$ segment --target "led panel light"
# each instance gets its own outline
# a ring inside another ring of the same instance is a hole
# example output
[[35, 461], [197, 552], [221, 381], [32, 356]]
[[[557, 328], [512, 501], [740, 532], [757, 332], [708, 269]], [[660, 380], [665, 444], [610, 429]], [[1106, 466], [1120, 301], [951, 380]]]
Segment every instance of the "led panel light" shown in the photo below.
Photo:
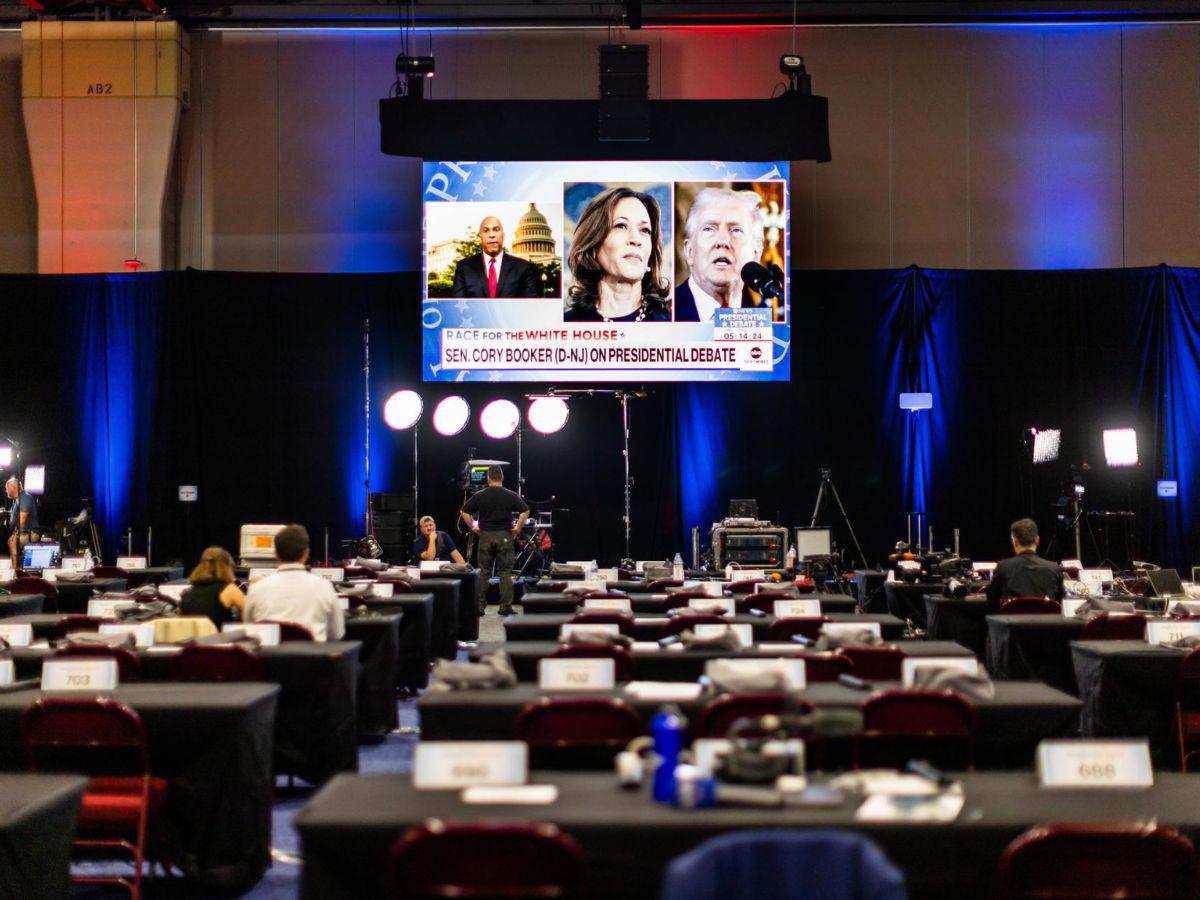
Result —
[[1106, 429], [1103, 433], [1104, 450], [1107, 464], [1111, 467], [1126, 467], [1138, 465], [1139, 461], [1136, 434], [1136, 430], [1132, 428]]
[[413, 390], [402, 390], [391, 395], [385, 403], [383, 414], [386, 424], [391, 428], [397, 430], [404, 430], [413, 427], [419, 420], [423, 411], [423, 403], [420, 396]]
[[547, 396], [532, 398], [527, 414], [527, 421], [532, 428], [542, 434], [550, 434], [560, 431], [567, 423], [569, 416], [569, 408], [567, 403], [562, 397]]
[[434, 410], [432, 420], [434, 429], [443, 436], [453, 436], [458, 434], [464, 429], [470, 418], [470, 405], [462, 396], [453, 395], [445, 398], [437, 404]]
[[1032, 462], [1036, 464], [1050, 463], [1058, 460], [1059, 456], [1061, 440], [1061, 429], [1049, 429], [1039, 430], [1031, 427], [1030, 431], [1033, 437]]
[[516, 430], [520, 421], [520, 411], [513, 402], [506, 399], [500, 399], [488, 403], [480, 413], [480, 426], [485, 435], [493, 439], [505, 439], [511, 436]]

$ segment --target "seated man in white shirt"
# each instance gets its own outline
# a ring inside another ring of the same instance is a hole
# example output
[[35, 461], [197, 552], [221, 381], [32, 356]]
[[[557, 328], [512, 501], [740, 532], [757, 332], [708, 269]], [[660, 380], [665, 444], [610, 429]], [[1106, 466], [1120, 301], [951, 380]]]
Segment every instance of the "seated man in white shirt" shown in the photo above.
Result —
[[311, 632], [316, 641], [339, 641], [345, 634], [343, 614], [336, 592], [329, 581], [308, 572], [305, 567], [310, 551], [309, 535], [303, 525], [291, 524], [282, 529], [275, 535], [275, 556], [280, 564], [275, 573], [254, 583], [247, 592], [245, 609], [246, 619], [251, 622], [263, 621], [288, 622], [303, 626]]

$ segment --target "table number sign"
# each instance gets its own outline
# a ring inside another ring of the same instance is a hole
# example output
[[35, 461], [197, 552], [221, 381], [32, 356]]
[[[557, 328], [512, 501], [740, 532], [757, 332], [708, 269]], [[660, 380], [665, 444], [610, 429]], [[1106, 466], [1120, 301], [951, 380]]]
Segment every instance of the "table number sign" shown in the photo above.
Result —
[[99, 634], [122, 634], [129, 633], [134, 635], [136, 646], [141, 647], [148, 647], [154, 644], [155, 627], [152, 622], [123, 624], [121, 623], [101, 624], [99, 628]]
[[595, 624], [565, 624], [560, 627], [560, 639], [565, 639], [575, 636], [618, 635], [620, 631], [619, 625], [615, 623], [599, 623]]
[[116, 562], [117, 567], [127, 570], [137, 570], [147, 568], [147, 558], [143, 556], [118, 556]]
[[99, 691], [116, 689], [118, 682], [117, 663], [115, 659], [74, 657], [76, 658], [47, 659], [43, 662], [41, 685], [42, 691]]
[[881, 626], [879, 622], [864, 622], [860, 623], [848, 622], [835, 623], [827, 622], [822, 625], [820, 632], [832, 636], [840, 636], [851, 635], [866, 630], [870, 631], [878, 638], [882, 639]]
[[11, 686], [15, 681], [15, 668], [13, 659], [4, 659], [0, 661], [0, 686]]
[[437, 560], [421, 560], [419, 563], [419, 571], [421, 574], [436, 573], [440, 572], [443, 561]]
[[923, 668], [954, 669], [970, 675], [979, 675], [979, 661], [973, 657], [906, 657], [902, 662], [902, 685], [906, 688], [912, 688], [917, 670]]
[[60, 567], [63, 572], [80, 572], [85, 571], [89, 568], [87, 564], [88, 560], [84, 557], [80, 556], [66, 556], [61, 559]]
[[1148, 643], [1156, 645], [1189, 637], [1200, 636], [1200, 621], [1187, 620], [1153, 619], [1146, 622], [1146, 639]]
[[583, 608], [586, 610], [612, 610], [632, 613], [632, 604], [630, 598], [590, 598], [583, 601]]
[[408, 578], [413, 579], [419, 579], [421, 574], [421, 569], [418, 567], [410, 566], [405, 569]]
[[733, 582], [752, 581], [763, 581], [765, 578], [765, 571], [760, 569], [743, 569], [726, 566], [726, 580]]
[[94, 599], [88, 601], [87, 612], [88, 617], [106, 619], [115, 618], [118, 610], [130, 608], [137, 606], [136, 601], [125, 599], [114, 600], [110, 599]]
[[1115, 788], [1148, 787], [1154, 785], [1148, 740], [1079, 740], [1049, 739], [1039, 742], [1037, 749], [1037, 768], [1040, 786], [1052, 788]]
[[776, 618], [816, 617], [821, 615], [820, 599], [795, 599], [793, 600], [778, 600], [773, 602], [773, 613]]
[[692, 627], [696, 638], [714, 638], [724, 634], [726, 630], [732, 629], [744, 646], [748, 647], [754, 644], [752, 625], [744, 623], [728, 624], [698, 624]]
[[570, 586], [572, 591], [595, 592], [603, 593], [608, 591], [607, 581], [591, 579], [589, 580], [571, 582]]
[[8, 624], [0, 623], [0, 637], [8, 643], [10, 647], [25, 647], [30, 645], [33, 639], [32, 624]]
[[707, 596], [712, 597], [723, 597], [727, 584], [719, 581], [708, 581], [700, 583], [700, 587]]
[[344, 568], [317, 567], [310, 570], [313, 574], [332, 582], [339, 582], [343, 580], [344, 576]]
[[413, 783], [415, 788], [422, 790], [438, 790], [464, 788], [474, 785], [510, 785], [523, 784], [527, 781], [528, 765], [528, 745], [521, 741], [420, 741], [415, 748], [413, 767]]
[[782, 674], [786, 682], [787, 690], [792, 691], [803, 690], [806, 686], [806, 665], [804, 659], [749, 659], [724, 658], [706, 661], [705, 672], [711, 677], [710, 671], [716, 664], [732, 673], [748, 678], [774, 672]]
[[247, 636], [257, 638], [262, 646], [277, 646], [280, 642], [280, 626], [276, 623], [225, 623], [222, 628], [222, 632], [237, 631], [243, 631]]
[[1095, 596], [1099, 596], [1103, 594], [1103, 584], [1113, 582], [1113, 574], [1111, 569], [1081, 569], [1079, 581], [1087, 587], [1089, 593]]
[[722, 615], [733, 615], [735, 604], [733, 598], [715, 597], [710, 598], [690, 598], [688, 601], [688, 607], [694, 609], [702, 609], [706, 611], [712, 611]]
[[394, 593], [394, 584], [389, 582], [373, 582], [371, 585], [371, 593], [373, 597], [380, 598], [391, 598]]
[[544, 690], [612, 690], [615, 686], [615, 661], [610, 658], [542, 658], [538, 664], [538, 675], [539, 687]]
[[1074, 617], [1078, 609], [1087, 602], [1087, 598], [1064, 598], [1062, 601], [1062, 614], [1067, 617]]

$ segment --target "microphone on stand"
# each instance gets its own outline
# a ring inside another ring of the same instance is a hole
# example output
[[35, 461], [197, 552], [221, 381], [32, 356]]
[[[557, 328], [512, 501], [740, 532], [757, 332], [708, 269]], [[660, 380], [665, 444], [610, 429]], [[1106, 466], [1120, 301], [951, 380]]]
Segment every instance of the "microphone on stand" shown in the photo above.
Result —
[[766, 298], [783, 299], [783, 271], [776, 265], [772, 263], [769, 269], [756, 262], [752, 261], [745, 264], [741, 270], [741, 278], [750, 289]]

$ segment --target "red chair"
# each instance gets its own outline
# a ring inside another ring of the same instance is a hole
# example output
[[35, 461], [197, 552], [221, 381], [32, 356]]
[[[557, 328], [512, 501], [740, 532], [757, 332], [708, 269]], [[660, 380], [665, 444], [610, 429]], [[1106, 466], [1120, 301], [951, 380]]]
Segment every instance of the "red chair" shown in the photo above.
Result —
[[1184, 658], [1176, 680], [1175, 703], [1175, 723], [1182, 771], [1187, 772], [1190, 757], [1200, 751], [1200, 649], [1189, 652]]
[[[780, 715], [785, 709], [787, 702], [786, 694], [779, 693], [748, 693], [746, 694], [724, 694], [713, 699], [704, 706], [699, 714], [695, 733], [697, 737], [708, 738], [723, 738], [727, 736], [732, 725], [740, 718], [757, 718], [770, 714]], [[752, 732], [746, 736], [761, 736], [761, 732]]]
[[55, 652], [54, 657], [89, 658], [114, 659], [117, 663], [119, 683], [139, 682], [142, 676], [142, 665], [138, 656], [133, 652], [123, 647], [94, 644], [68, 644], [58, 648]]
[[59, 621], [48, 628], [46, 634], [49, 641], [61, 640], [71, 633], [78, 632], [98, 632], [100, 626], [105, 620], [84, 615], [63, 615]]
[[599, 624], [617, 624], [621, 634], [632, 635], [634, 618], [632, 614], [618, 610], [608, 610], [580, 609], [571, 619], [570, 624], [588, 625]]
[[728, 588], [729, 592], [735, 596], [753, 593], [757, 584], [763, 583], [763, 579], [746, 580], [731, 582]]
[[83, 772], [91, 777], [79, 810], [76, 848], [110, 848], [123, 850], [133, 855], [134, 877], [72, 876], [72, 883], [118, 884], [130, 890], [135, 900], [140, 897], [143, 863], [146, 858], [148, 838], [167, 796], [167, 782], [151, 773], [144, 731], [139, 715], [127, 705], [105, 698], [43, 698], [34, 702], [21, 717], [22, 738], [31, 771]]
[[999, 608], [999, 613], [1006, 615], [1062, 615], [1062, 603], [1042, 597], [1011, 597], [1003, 602]]
[[311, 642], [315, 641], [314, 635], [305, 626], [292, 622], [272, 620], [262, 620], [255, 624], [275, 624], [280, 626], [280, 642], [297, 641], [304, 641]]
[[641, 720], [631, 706], [621, 699], [605, 697], [543, 697], [524, 707], [518, 715], [515, 727], [516, 738], [529, 744], [532, 762], [547, 767], [610, 767], [616, 753], [645, 732]]
[[805, 662], [806, 682], [835, 682], [841, 674], [849, 674], [852, 670], [852, 665], [850, 660], [840, 652], [806, 652], [802, 656]]
[[645, 592], [650, 593], [664, 593], [669, 588], [676, 588], [684, 586], [682, 580], [668, 579], [656, 579], [647, 583]]
[[1079, 640], [1143, 640], [1145, 633], [1145, 615], [1141, 613], [1119, 613], [1103, 612], [1086, 622]]
[[564, 581], [541, 581], [527, 583], [527, 590], [536, 593], [546, 592], [551, 593], [557, 593], [561, 592], [568, 586], [568, 582]]
[[852, 646], [841, 647], [841, 653], [851, 661], [853, 674], [857, 677], [872, 681], [900, 681], [905, 654], [900, 649], [893, 646]]
[[1080, 568], [1075, 566], [1061, 566], [1060, 569], [1064, 576], [1069, 580], [1078, 581], [1080, 577]]
[[671, 618], [665, 628], [665, 635], [677, 635], [686, 630], [692, 630], [696, 625], [707, 624], [716, 624], [727, 625], [731, 623], [724, 617], [716, 614], [706, 613], [680, 614]]
[[50, 612], [59, 612], [59, 595], [55, 586], [51, 582], [39, 577], [23, 576], [13, 579], [8, 585], [8, 589], [11, 594], [41, 594], [45, 599], [45, 611]]
[[1106, 898], [1194, 898], [1198, 889], [1197, 858], [1192, 842], [1173, 828], [1150, 823], [1124, 824], [1066, 824], [1039, 826], [1029, 829], [1008, 845], [1000, 860], [994, 877], [992, 897], [996, 900], [1018, 900], [1039, 898], [1069, 898], [1083, 900]]
[[778, 619], [771, 623], [767, 632], [767, 640], [772, 641], [790, 641], [796, 634], [815, 641], [819, 635], [821, 628], [827, 620], [824, 616], [815, 617], [794, 617]]
[[861, 764], [863, 756], [870, 756], [870, 764], [900, 767], [912, 758], [928, 758], [945, 768], [972, 770], [976, 729], [974, 711], [966, 699], [951, 691], [907, 691], [887, 691], [870, 697], [863, 706], [863, 731], [855, 746], [855, 768]]
[[130, 576], [129, 572], [123, 568], [116, 566], [94, 565], [91, 571], [95, 578], [128, 579]]
[[394, 843], [389, 854], [387, 879], [390, 898], [439, 898], [452, 897], [571, 898], [583, 895], [584, 856], [575, 841], [552, 824], [528, 822], [473, 822], [447, 823], [433, 818], [407, 832]]
[[244, 647], [233, 645], [215, 645], [194, 644], [186, 646], [171, 660], [170, 679], [178, 681], [224, 682], [251, 682], [264, 680], [260, 659]]
[[677, 590], [671, 591], [666, 594], [666, 600], [664, 606], [667, 610], [689, 606], [690, 601], [694, 599], [702, 599], [719, 600], [723, 598], [712, 597], [699, 589], [689, 589], [687, 590]]
[[634, 662], [631, 653], [624, 647], [608, 643], [596, 642], [594, 643], [576, 643], [559, 646], [548, 658], [606, 658], [614, 660], [616, 681], [621, 682], [634, 680]]

